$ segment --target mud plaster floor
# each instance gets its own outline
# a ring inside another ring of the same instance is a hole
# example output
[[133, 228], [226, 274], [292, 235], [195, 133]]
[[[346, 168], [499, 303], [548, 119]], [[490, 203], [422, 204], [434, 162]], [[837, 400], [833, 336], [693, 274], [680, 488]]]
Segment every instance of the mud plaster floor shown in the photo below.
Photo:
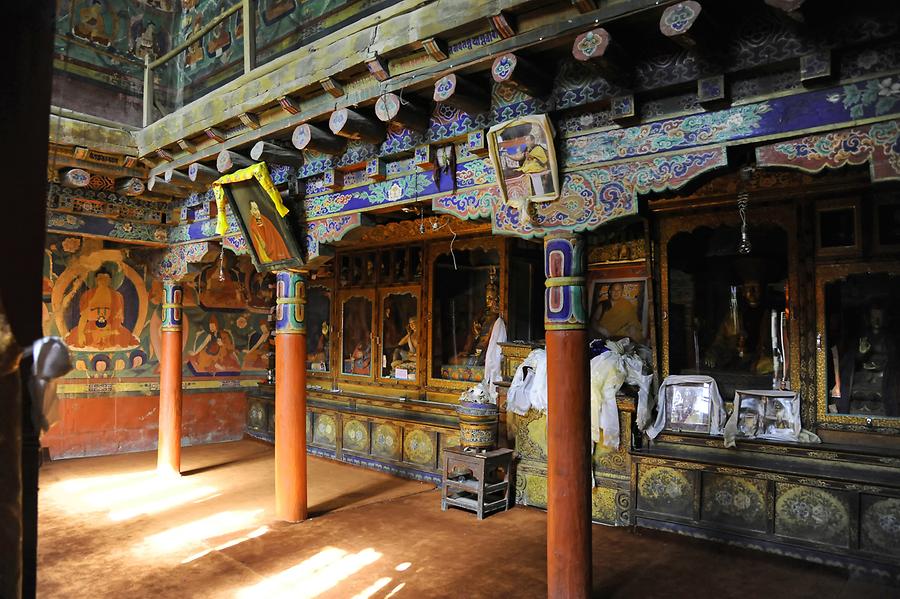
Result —
[[[154, 474], [155, 452], [53, 462], [41, 469], [38, 575], [38, 596], [45, 598], [154, 597], [219, 598], [384, 597], [545, 597], [546, 513], [521, 506], [478, 522], [472, 513], [456, 510], [441, 512], [439, 492], [432, 485], [409, 481], [324, 459], [309, 457], [309, 504], [312, 518], [292, 526], [274, 521], [274, 448], [256, 441], [248, 440], [183, 449], [183, 478], [164, 479]], [[595, 597], [825, 598], [898, 597], [897, 590], [849, 580], [844, 572], [789, 559], [669, 534], [592, 526]]]

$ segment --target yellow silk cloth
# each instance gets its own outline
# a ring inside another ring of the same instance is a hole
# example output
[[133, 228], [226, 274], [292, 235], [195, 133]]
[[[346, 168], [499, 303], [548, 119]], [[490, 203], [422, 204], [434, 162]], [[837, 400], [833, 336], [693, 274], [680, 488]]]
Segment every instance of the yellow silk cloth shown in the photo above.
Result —
[[276, 210], [282, 218], [290, 211], [283, 203], [280, 195], [271, 179], [267, 166], [264, 162], [260, 162], [230, 174], [225, 175], [214, 182], [212, 187], [217, 206], [217, 219], [216, 234], [223, 235], [227, 232], [228, 227], [225, 212], [225, 199], [223, 185], [244, 181], [255, 178], [268, 195], [274, 205]]

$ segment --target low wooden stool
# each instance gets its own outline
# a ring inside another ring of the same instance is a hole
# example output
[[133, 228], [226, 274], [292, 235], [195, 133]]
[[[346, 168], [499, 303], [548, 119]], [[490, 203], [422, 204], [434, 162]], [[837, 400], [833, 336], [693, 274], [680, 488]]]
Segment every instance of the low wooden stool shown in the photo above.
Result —
[[[509, 509], [509, 486], [511, 465], [514, 453], [512, 449], [499, 449], [488, 451], [467, 451], [460, 447], [444, 448], [441, 507], [444, 512], [449, 505], [476, 512], [479, 521], [486, 514], [496, 511]], [[499, 469], [503, 470], [503, 478], [496, 482], [487, 482], [488, 478], [495, 475]], [[465, 470], [465, 475], [453, 475], [458, 470]]]

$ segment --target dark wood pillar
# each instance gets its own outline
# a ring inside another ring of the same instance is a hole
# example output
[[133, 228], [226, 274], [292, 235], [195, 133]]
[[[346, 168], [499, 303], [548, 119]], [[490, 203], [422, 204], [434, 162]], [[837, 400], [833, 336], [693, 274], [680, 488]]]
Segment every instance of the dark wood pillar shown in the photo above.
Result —
[[306, 374], [305, 281], [298, 272], [281, 271], [276, 274], [276, 289], [275, 406], [276, 415], [275, 440], [276, 515], [279, 519], [290, 522], [297, 522], [307, 519], [307, 463], [305, 426], [306, 422]]
[[164, 297], [162, 311], [160, 373], [159, 437], [157, 461], [157, 468], [161, 473], [180, 475], [182, 412], [182, 287], [173, 281], [164, 281]]
[[583, 240], [575, 235], [547, 236], [544, 243], [546, 284], [545, 299], [545, 318], [548, 388], [548, 535], [547, 539], [548, 597], [573, 599], [590, 597], [591, 590], [590, 442], [586, 313], [584, 301]]

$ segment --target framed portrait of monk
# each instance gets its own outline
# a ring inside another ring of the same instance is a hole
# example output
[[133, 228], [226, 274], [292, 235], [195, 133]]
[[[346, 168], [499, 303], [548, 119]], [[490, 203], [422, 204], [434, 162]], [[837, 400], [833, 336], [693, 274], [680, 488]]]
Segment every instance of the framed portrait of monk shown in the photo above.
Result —
[[649, 309], [647, 279], [637, 275], [640, 270], [626, 267], [589, 272], [588, 285], [590, 313], [589, 332], [591, 338], [618, 340], [626, 337], [639, 344], [649, 345]]
[[303, 267], [300, 239], [289, 208], [283, 204], [281, 195], [272, 182], [265, 164], [259, 163], [225, 176], [214, 183], [213, 188], [219, 208], [219, 221], [217, 232], [227, 229], [227, 223], [224, 219], [223, 203], [226, 199], [238, 221], [254, 265], [259, 273]]
[[533, 115], [512, 120], [493, 126], [488, 133], [488, 143], [490, 155], [504, 201], [522, 211], [527, 211], [530, 202], [547, 202], [557, 199], [560, 193], [557, 164], [553, 140], [553, 131], [549, 118], [545, 115]]

